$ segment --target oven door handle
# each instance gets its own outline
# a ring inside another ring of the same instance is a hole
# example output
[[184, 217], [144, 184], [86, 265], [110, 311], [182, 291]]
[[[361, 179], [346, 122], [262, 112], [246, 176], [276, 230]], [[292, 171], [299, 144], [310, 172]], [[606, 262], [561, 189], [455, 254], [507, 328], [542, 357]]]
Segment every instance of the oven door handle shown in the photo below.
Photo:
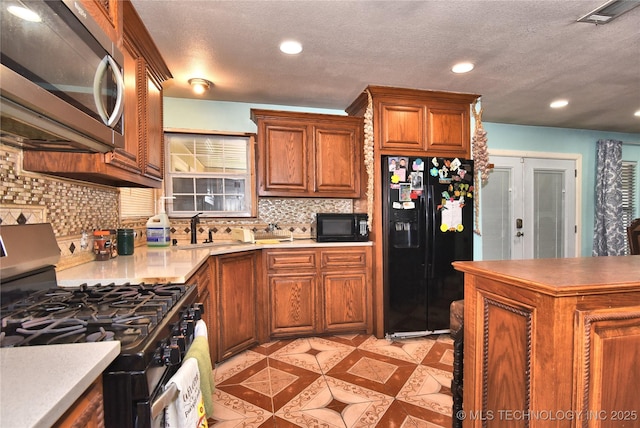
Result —
[[173, 383], [168, 386], [168, 388], [163, 391], [157, 399], [152, 403], [151, 408], [151, 416], [153, 420], [159, 416], [164, 410], [167, 407], [178, 398], [178, 394], [179, 392], [177, 386]]

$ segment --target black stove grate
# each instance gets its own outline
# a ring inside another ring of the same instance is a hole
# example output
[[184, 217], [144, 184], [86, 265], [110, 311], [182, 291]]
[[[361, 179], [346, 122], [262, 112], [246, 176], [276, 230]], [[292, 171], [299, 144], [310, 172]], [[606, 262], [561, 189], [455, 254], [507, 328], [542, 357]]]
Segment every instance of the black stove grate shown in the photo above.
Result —
[[183, 284], [139, 284], [82, 286], [71, 288], [51, 288], [35, 292], [0, 309], [2, 320], [0, 336], [0, 347], [71, 343], [104, 340], [119, 340], [123, 349], [138, 346], [156, 328], [171, 309], [185, 294], [187, 287]]

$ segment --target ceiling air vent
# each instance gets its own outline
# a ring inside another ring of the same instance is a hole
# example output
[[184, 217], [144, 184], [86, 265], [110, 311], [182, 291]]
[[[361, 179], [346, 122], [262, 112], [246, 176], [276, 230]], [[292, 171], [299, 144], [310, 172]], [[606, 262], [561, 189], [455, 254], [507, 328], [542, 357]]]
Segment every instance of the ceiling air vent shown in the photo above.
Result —
[[605, 24], [625, 13], [640, 5], [640, 0], [610, 0], [599, 7], [578, 19], [577, 21], [596, 24]]

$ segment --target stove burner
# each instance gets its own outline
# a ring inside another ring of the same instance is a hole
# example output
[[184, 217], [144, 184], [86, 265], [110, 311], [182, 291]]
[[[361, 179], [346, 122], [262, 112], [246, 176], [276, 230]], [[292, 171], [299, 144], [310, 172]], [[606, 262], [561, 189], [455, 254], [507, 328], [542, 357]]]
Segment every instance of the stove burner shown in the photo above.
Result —
[[86, 341], [89, 342], [110, 341], [114, 339], [115, 333], [110, 331], [106, 331], [104, 328], [100, 327], [100, 331], [95, 333], [92, 333], [86, 336]]

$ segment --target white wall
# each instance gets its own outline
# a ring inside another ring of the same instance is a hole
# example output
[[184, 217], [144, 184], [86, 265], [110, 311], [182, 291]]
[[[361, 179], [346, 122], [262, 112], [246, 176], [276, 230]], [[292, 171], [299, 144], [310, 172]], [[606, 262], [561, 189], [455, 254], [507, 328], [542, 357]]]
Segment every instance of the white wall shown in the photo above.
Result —
[[[596, 142], [600, 139], [614, 139], [623, 141], [623, 160], [640, 162], [640, 134], [606, 132], [600, 131], [515, 125], [482, 122], [487, 133], [489, 149], [508, 150], [549, 153], [554, 152], [578, 154], [582, 155], [582, 165], [583, 179], [582, 183], [581, 256], [591, 256], [594, 220], [594, 203]], [[164, 98], [164, 122], [166, 128], [178, 128], [236, 132], [256, 132], [256, 125], [250, 120], [250, 109], [253, 108], [335, 114], [345, 115], [345, 111], [286, 106], [193, 100], [173, 98]], [[474, 245], [477, 260], [481, 257], [481, 237], [476, 237]], [[640, 190], [640, 171], [637, 171], [638, 182], [636, 188]], [[640, 206], [637, 215], [640, 216]]]

